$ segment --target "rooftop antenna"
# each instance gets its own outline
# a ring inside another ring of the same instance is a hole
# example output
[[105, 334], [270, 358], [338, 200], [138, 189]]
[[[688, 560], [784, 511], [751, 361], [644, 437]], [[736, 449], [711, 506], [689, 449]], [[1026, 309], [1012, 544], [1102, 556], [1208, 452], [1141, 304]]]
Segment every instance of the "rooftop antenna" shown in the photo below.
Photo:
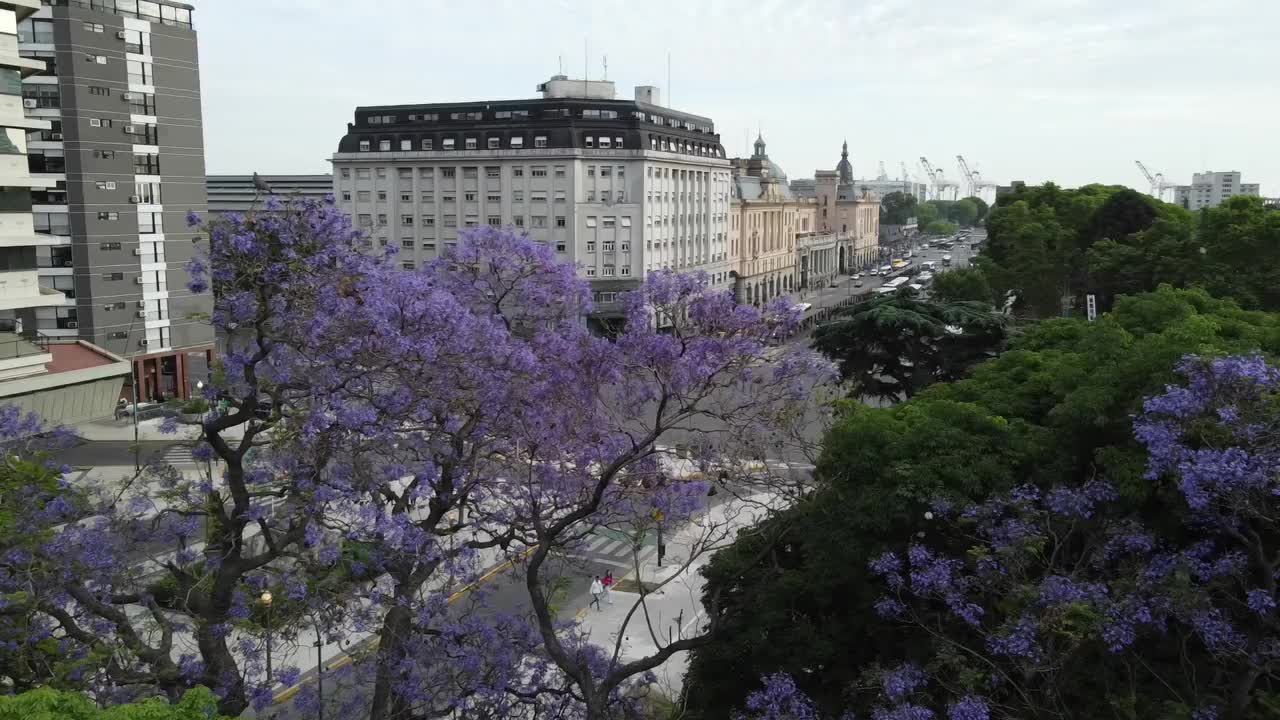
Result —
[[563, 75], [563, 55], [558, 55], [558, 74]]
[[607, 59], [607, 55], [603, 55], [603, 80], [607, 81], [607, 72], [608, 66]]
[[667, 61], [667, 90], [668, 102], [667, 107], [673, 107], [671, 84], [671, 54], [669, 50]]
[[589, 59], [588, 46], [588, 40], [584, 37], [584, 55], [583, 96], [584, 98], [588, 96]]

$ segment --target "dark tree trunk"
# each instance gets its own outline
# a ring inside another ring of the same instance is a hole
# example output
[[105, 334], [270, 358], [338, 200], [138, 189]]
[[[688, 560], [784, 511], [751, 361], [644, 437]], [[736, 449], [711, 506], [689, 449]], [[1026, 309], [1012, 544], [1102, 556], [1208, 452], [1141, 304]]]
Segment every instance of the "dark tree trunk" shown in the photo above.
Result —
[[402, 696], [394, 691], [393, 687], [399, 679], [394, 668], [398, 663], [411, 627], [411, 616], [402, 584], [397, 590], [397, 603], [387, 612], [379, 638], [379, 648], [376, 663], [376, 677], [370, 712], [370, 720], [398, 720], [407, 717], [407, 702]]
[[243, 680], [236, 660], [228, 648], [225, 637], [220, 637], [214, 623], [198, 622], [196, 636], [201, 657], [205, 665], [203, 684], [210, 688], [225, 688], [225, 694], [218, 704], [218, 713], [230, 717], [238, 717], [248, 706], [247, 696]]

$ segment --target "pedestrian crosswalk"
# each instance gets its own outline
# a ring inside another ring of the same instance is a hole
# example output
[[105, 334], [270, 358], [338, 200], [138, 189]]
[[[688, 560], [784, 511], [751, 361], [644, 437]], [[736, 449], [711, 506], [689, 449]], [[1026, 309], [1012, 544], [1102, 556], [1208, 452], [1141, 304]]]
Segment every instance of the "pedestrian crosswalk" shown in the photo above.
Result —
[[[632, 567], [635, 562], [634, 555], [637, 551], [634, 540], [624, 532], [602, 528], [582, 540], [577, 547], [565, 555], [576, 560], [595, 565], [604, 565], [623, 569]], [[650, 536], [642, 539], [637, 552], [642, 560], [656, 550], [655, 546], [656, 540]]]
[[195, 461], [192, 454], [192, 448], [185, 444], [175, 444], [167, 447], [153, 456], [153, 460], [162, 464], [177, 465], [194, 465]]

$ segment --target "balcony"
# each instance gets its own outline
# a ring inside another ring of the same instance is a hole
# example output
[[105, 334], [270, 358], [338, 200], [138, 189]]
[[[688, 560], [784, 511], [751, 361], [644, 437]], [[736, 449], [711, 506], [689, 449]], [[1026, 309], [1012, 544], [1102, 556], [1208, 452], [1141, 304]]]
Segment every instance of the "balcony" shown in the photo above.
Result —
[[0, 310], [5, 310], [38, 307], [64, 306], [66, 297], [60, 292], [39, 286], [39, 272], [35, 269], [29, 270], [16, 270], [0, 271]]
[[40, 188], [55, 187], [57, 180], [50, 178], [33, 178], [30, 174], [28, 156], [21, 154], [0, 154], [0, 186], [15, 188], [19, 187], [32, 188]]
[[0, 381], [42, 374], [47, 371], [46, 365], [54, 359], [46, 344], [38, 340], [34, 341], [20, 336], [12, 332], [0, 332]]
[[6, 212], [0, 211], [0, 248], [9, 247], [24, 247], [62, 244], [64, 239], [50, 234], [37, 234], [34, 229], [32, 215], [29, 211], [23, 212]]

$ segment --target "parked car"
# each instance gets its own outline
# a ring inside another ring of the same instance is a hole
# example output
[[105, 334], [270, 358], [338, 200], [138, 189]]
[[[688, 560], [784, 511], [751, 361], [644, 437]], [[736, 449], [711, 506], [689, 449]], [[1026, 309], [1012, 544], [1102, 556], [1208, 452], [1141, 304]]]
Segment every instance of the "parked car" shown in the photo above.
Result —
[[930, 246], [928, 242], [923, 242], [920, 246], [922, 250], [928, 250]]
[[854, 286], [857, 287], [863, 287], [864, 283], [861, 279], [858, 279], [854, 281]]

